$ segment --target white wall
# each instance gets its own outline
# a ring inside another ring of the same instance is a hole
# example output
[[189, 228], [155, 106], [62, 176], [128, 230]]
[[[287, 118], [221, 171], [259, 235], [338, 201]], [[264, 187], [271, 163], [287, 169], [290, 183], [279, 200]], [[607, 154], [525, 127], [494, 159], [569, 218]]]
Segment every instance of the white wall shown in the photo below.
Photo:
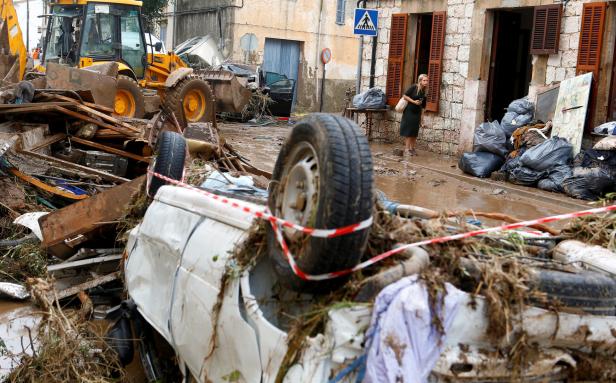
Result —
[[[24, 38], [24, 43], [26, 43], [27, 30], [27, 26], [29, 26], [29, 48], [31, 52], [39, 43], [42, 45], [41, 38], [43, 31], [44, 18], [38, 16], [44, 15], [44, 5], [42, 0], [13, 0], [15, 8], [16, 9], [20, 27]], [[27, 15], [27, 3], [29, 3], [29, 21]]]

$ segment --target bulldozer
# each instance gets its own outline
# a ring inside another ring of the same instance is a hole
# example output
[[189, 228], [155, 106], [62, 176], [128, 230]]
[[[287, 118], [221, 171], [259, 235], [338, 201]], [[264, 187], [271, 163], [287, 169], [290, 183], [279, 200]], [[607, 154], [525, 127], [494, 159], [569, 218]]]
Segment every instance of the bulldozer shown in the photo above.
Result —
[[[45, 64], [53, 62], [74, 67], [85, 68], [98, 64], [115, 62], [118, 66], [117, 89], [114, 102], [115, 114], [125, 117], [142, 118], [146, 112], [146, 96], [151, 100], [147, 104], [174, 114], [182, 126], [190, 122], [215, 121], [217, 111], [240, 112], [248, 102], [251, 92], [240, 84], [232, 73], [223, 71], [193, 70], [175, 53], [160, 53], [160, 43], [152, 44], [146, 36], [141, 12], [142, 2], [133, 0], [49, 0], [50, 13], [47, 17], [47, 30], [43, 44], [43, 52], [39, 71], [44, 72]], [[5, 38], [12, 54], [19, 58], [19, 79], [23, 79], [25, 64], [25, 49], [11, 0], [1, 0], [4, 33], [0, 32], [0, 39]], [[12, 30], [19, 30], [19, 36], [15, 35]]]

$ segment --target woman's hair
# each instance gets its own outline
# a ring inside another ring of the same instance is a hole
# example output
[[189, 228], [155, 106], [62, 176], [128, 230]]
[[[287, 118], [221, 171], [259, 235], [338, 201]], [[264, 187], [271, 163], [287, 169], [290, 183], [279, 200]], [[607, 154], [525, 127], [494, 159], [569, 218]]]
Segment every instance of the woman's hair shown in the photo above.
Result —
[[417, 86], [419, 90], [423, 90], [425, 93], [428, 89], [428, 86], [422, 87], [421, 82], [423, 79], [428, 77], [427, 74], [421, 74], [418, 76], [417, 85]]

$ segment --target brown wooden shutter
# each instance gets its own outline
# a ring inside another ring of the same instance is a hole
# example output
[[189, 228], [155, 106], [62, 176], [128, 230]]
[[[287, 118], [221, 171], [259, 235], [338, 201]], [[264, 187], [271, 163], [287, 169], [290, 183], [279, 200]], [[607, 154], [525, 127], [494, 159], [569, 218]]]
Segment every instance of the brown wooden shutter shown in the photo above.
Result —
[[562, 13], [562, 4], [552, 4], [554, 5], [537, 6], [534, 10], [534, 19], [530, 54], [554, 54], [558, 53], [559, 42]]
[[390, 33], [390, 40], [388, 62], [386, 89], [387, 103], [392, 106], [395, 106], [402, 94], [403, 79], [404, 61], [406, 42], [408, 14], [393, 14], [392, 17]]
[[442, 68], [442, 61], [444, 46], [446, 26], [446, 12], [433, 12], [431, 39], [428, 70], [429, 84], [426, 107], [426, 111], [438, 112], [439, 108], [440, 91]]
[[589, 72], [593, 72], [593, 81], [589, 104], [589, 118], [586, 125], [587, 130], [593, 126], [593, 114], [596, 103], [597, 92], [600, 73], [602, 43], [605, 24], [605, 17], [608, 3], [602, 2], [600, 3], [585, 3], [583, 6], [581, 30], [580, 34], [578, 55], [576, 71], [576, 75], [580, 75]]
[[605, 21], [605, 15], [607, 7], [607, 3], [585, 3], [583, 6], [582, 21], [580, 36], [576, 73], [578, 75], [593, 71], [595, 84], [598, 81], [599, 74], [602, 43]]

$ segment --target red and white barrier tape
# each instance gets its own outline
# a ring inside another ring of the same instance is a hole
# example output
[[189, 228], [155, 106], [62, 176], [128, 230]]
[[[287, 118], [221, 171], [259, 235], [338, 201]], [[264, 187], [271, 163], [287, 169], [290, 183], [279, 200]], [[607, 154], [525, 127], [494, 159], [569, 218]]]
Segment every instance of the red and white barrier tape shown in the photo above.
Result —
[[541, 218], [539, 219], [510, 224], [458, 234], [431, 239], [404, 245], [388, 251], [363, 262], [350, 269], [316, 275], [311, 275], [307, 274], [300, 269], [284, 240], [282, 233], [278, 226], [274, 222], [270, 220], [278, 241], [282, 247], [283, 253], [294, 273], [300, 278], [307, 281], [321, 281], [341, 277], [368, 267], [389, 257], [402, 252], [407, 249], [415, 247], [430, 245], [463, 239], [495, 232], [507, 231], [539, 224], [543, 224], [607, 212], [612, 211], [616, 211], [616, 205], [613, 205], [605, 207]]
[[148, 170], [150, 174], [168, 182], [197, 192], [229, 206], [240, 209], [247, 213], [253, 214], [257, 218], [268, 220], [271, 224], [284, 255], [293, 271], [299, 278], [308, 281], [321, 281], [341, 277], [368, 267], [389, 257], [402, 252], [407, 249], [411, 248], [459, 240], [495, 232], [507, 231], [527, 227], [607, 212], [616, 210], [616, 205], [609, 206], [547, 217], [468, 232], [406, 244], [376, 256], [359, 264], [352, 268], [318, 275], [312, 275], [304, 273], [297, 264], [284, 239], [281, 227], [289, 227], [315, 237], [326, 238], [333, 238], [362, 230], [371, 226], [372, 222], [372, 217], [362, 222], [337, 229], [321, 229], [307, 228], [284, 220], [268, 213], [266, 207], [262, 210], [255, 210], [233, 199], [229, 199]]
[[257, 210], [239, 202], [238, 200], [226, 198], [180, 181], [173, 179], [152, 171], [148, 170], [150, 174], [165, 181], [178, 186], [195, 191], [201, 194], [219, 202], [244, 211], [253, 215], [258, 218], [267, 220], [281, 226], [291, 228], [314, 237], [327, 238], [332, 238], [363, 230], [371, 226], [373, 221], [372, 217], [358, 223], [336, 229], [323, 229], [307, 228], [274, 216], [269, 213], [265, 207], [261, 210]]

